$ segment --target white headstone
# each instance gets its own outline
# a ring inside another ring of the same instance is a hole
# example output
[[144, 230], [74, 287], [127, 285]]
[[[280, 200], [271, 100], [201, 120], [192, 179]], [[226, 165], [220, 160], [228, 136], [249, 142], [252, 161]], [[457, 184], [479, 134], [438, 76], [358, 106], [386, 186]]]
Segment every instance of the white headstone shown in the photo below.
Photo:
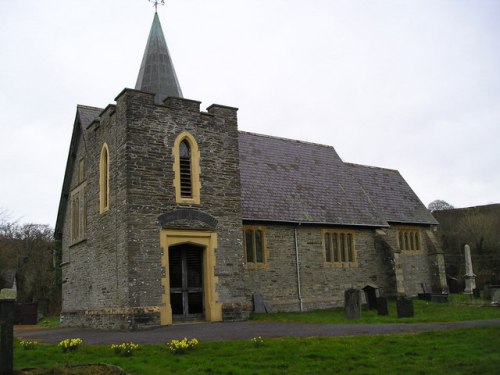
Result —
[[474, 289], [476, 288], [475, 279], [475, 275], [473, 272], [471, 256], [470, 250], [470, 246], [466, 244], [464, 248], [465, 264], [465, 288], [464, 293], [468, 294], [472, 294]]

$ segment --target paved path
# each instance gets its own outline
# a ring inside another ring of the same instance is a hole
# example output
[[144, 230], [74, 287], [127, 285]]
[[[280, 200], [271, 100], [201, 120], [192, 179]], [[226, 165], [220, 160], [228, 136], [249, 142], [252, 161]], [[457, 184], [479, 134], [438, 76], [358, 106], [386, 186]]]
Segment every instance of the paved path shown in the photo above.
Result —
[[66, 338], [82, 338], [86, 344], [95, 345], [106, 345], [131, 341], [140, 344], [155, 344], [166, 343], [172, 339], [191, 338], [196, 338], [201, 341], [211, 341], [244, 340], [259, 336], [265, 338], [290, 337], [305, 337], [370, 335], [441, 330], [476, 327], [487, 327], [500, 326], [500, 320], [483, 320], [476, 321], [445, 323], [413, 324], [314, 324], [248, 321], [244, 322], [198, 323], [173, 325], [148, 330], [128, 332], [122, 331], [107, 331], [84, 328], [63, 328], [43, 329], [18, 326], [15, 329], [15, 336], [24, 339], [33, 339], [47, 343], [56, 343]]

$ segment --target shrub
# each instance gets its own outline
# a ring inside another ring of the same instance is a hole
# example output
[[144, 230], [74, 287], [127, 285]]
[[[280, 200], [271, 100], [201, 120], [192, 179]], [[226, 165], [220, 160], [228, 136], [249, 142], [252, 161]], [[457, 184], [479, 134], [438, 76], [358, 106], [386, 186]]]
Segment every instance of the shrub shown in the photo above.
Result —
[[31, 350], [35, 349], [35, 348], [38, 344], [38, 342], [36, 341], [21, 340], [20, 343], [21, 347], [25, 350]]
[[65, 339], [61, 341], [58, 345], [62, 350], [64, 352], [72, 351], [76, 351], [83, 343], [83, 340], [79, 338], [74, 338], [72, 339]]
[[126, 357], [129, 357], [133, 355], [133, 354], [135, 350], [139, 349], [139, 345], [132, 342], [128, 342], [130, 343], [126, 343], [111, 345], [111, 349], [115, 352], [115, 354]]
[[189, 340], [185, 338], [181, 340], [171, 340], [167, 345], [171, 353], [176, 354], [182, 354], [190, 350], [196, 346], [199, 342], [196, 338]]
[[260, 335], [259, 337], [255, 337], [251, 339], [251, 341], [256, 348], [263, 346], [264, 342], [264, 341]]

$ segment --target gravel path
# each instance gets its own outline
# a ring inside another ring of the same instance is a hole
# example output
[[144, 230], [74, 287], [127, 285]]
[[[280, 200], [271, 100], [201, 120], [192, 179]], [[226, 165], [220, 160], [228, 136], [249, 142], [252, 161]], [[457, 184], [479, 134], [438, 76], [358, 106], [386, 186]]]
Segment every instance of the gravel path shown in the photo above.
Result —
[[32, 339], [47, 343], [56, 343], [66, 338], [82, 338], [86, 344], [95, 345], [106, 345], [131, 341], [140, 344], [156, 344], [165, 343], [173, 339], [190, 338], [196, 338], [201, 341], [211, 341], [244, 340], [259, 336], [265, 338], [290, 337], [304, 337], [372, 335], [411, 332], [419, 332], [463, 328], [500, 326], [500, 320], [483, 320], [449, 323], [403, 324], [315, 324], [247, 321], [243, 322], [197, 323], [172, 325], [143, 331], [107, 331], [85, 328], [64, 328], [40, 329], [33, 326], [15, 326], [14, 336], [24, 339]]

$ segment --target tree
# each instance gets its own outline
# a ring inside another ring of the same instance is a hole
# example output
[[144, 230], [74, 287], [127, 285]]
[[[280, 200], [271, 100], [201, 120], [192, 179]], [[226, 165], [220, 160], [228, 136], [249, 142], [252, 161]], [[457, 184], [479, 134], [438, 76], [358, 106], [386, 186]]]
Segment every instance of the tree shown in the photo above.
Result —
[[9, 222], [0, 210], [0, 270], [15, 270], [17, 283], [17, 302], [22, 303], [28, 303], [47, 300], [50, 313], [55, 314], [59, 312], [61, 300], [60, 249], [58, 244], [52, 237], [53, 230], [49, 226], [37, 224], [21, 224]]
[[427, 208], [432, 212], [437, 211], [452, 209], [454, 209], [454, 206], [443, 200], [438, 200], [435, 200], [430, 203], [429, 204]]

